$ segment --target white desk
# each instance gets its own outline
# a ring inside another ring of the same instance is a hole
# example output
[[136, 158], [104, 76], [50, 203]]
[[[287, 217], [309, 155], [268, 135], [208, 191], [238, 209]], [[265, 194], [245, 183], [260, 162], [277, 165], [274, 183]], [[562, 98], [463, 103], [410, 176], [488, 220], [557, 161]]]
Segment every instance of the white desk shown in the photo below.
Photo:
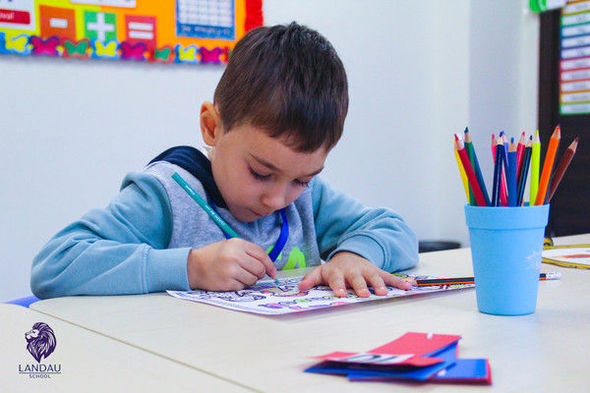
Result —
[[[175, 299], [165, 294], [111, 297], [76, 297], [52, 299], [32, 304], [35, 310], [55, 316], [137, 347], [176, 361], [202, 371], [257, 390], [268, 392], [320, 392], [425, 391], [530, 391], [587, 391], [590, 381], [588, 353], [590, 346], [590, 298], [588, 294], [590, 271], [563, 268], [544, 264], [542, 271], [559, 271], [563, 275], [561, 280], [540, 282], [537, 312], [527, 316], [509, 317], [486, 315], [477, 311], [474, 289], [400, 299], [392, 299], [300, 314], [268, 317], [230, 311], [207, 305]], [[466, 358], [486, 358], [490, 360], [493, 376], [493, 386], [429, 385], [370, 383], [352, 383], [341, 377], [303, 373], [303, 369], [317, 362], [309, 357], [337, 350], [350, 351], [364, 351], [389, 341], [409, 331], [457, 334], [464, 336], [459, 345], [459, 356]], [[469, 248], [422, 254], [418, 272], [441, 276], [457, 276], [472, 275]], [[590, 242], [590, 235], [557, 240], [556, 244]]]
[[[164, 358], [125, 344], [41, 313], [20, 306], [0, 304], [0, 391], [4, 393], [41, 392], [149, 392], [153, 391], [166, 392], [218, 392], [222, 391], [241, 392], [253, 392], [250, 389], [234, 384]], [[46, 322], [54, 332], [57, 344], [53, 353], [40, 362], [47, 366], [51, 365], [62, 373], [58, 375], [49, 374], [50, 378], [32, 378], [27, 374], [20, 374], [19, 371], [27, 371], [27, 365], [38, 364], [26, 349], [25, 333], [31, 330], [35, 322]]]

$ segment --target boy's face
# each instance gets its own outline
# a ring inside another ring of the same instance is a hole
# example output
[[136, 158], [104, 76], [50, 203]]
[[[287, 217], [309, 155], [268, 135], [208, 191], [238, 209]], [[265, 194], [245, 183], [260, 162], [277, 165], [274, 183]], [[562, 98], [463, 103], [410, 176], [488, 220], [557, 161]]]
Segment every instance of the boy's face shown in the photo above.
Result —
[[296, 152], [286, 145], [282, 139], [268, 136], [263, 130], [245, 124], [233, 128], [230, 132], [225, 132], [219, 127], [214, 138], [206, 142], [214, 148], [210, 158], [215, 181], [232, 215], [242, 222], [251, 222], [268, 215], [294, 202], [305, 189], [310, 180], [322, 170], [328, 153], [325, 149], [321, 148], [311, 153]]

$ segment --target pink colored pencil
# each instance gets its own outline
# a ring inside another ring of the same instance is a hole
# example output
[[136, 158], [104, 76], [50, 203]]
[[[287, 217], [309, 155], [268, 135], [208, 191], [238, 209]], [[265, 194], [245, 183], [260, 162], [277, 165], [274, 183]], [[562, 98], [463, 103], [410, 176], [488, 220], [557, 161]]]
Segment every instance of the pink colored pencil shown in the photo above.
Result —
[[[520, 169], [522, 162], [523, 155], [525, 147], [525, 132], [522, 132], [520, 139], [517, 146], [517, 174], [521, 173], [520, 172]], [[519, 181], [519, 179], [516, 180]]]

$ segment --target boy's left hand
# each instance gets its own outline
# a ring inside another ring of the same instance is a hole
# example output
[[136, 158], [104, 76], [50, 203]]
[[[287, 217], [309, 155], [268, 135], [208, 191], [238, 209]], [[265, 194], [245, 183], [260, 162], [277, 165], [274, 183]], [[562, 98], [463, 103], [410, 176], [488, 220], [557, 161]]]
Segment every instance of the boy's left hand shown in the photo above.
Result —
[[334, 255], [329, 262], [317, 267], [304, 276], [298, 287], [300, 291], [308, 290], [317, 285], [329, 285], [337, 297], [345, 297], [347, 294], [347, 286], [352, 288], [360, 298], [370, 297], [368, 286], [373, 287], [375, 295], [385, 296], [388, 292], [386, 285], [395, 287], [401, 289], [408, 290], [412, 288], [412, 283], [387, 272], [379, 268], [364, 258], [355, 253], [347, 252], [339, 252]]

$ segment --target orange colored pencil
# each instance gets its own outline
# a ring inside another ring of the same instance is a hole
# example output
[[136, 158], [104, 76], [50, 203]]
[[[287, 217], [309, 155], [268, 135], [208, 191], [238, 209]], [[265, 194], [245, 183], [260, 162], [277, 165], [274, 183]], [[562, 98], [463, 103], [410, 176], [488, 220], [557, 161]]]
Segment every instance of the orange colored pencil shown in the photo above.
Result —
[[472, 189], [477, 206], [487, 206], [486, 202], [481, 189], [477, 180], [475, 173], [463, 144], [463, 143], [455, 133], [455, 148], [458, 153], [462, 163], [468, 179], [471, 190]]
[[570, 145], [567, 149], [560, 161], [558, 165], [553, 178], [551, 182], [549, 193], [547, 200], [548, 204], [550, 202], [554, 194], [562, 179], [565, 172], [568, 168], [575, 154], [577, 147], [579, 138], [576, 138]]
[[553, 169], [555, 158], [558, 148], [561, 136], [560, 128], [561, 127], [557, 126], [554, 131], [550, 139], [548, 147], [544, 161], [535, 203], [535, 205], [541, 205], [545, 203], [545, 199], [547, 194], [547, 190], [549, 182]]

